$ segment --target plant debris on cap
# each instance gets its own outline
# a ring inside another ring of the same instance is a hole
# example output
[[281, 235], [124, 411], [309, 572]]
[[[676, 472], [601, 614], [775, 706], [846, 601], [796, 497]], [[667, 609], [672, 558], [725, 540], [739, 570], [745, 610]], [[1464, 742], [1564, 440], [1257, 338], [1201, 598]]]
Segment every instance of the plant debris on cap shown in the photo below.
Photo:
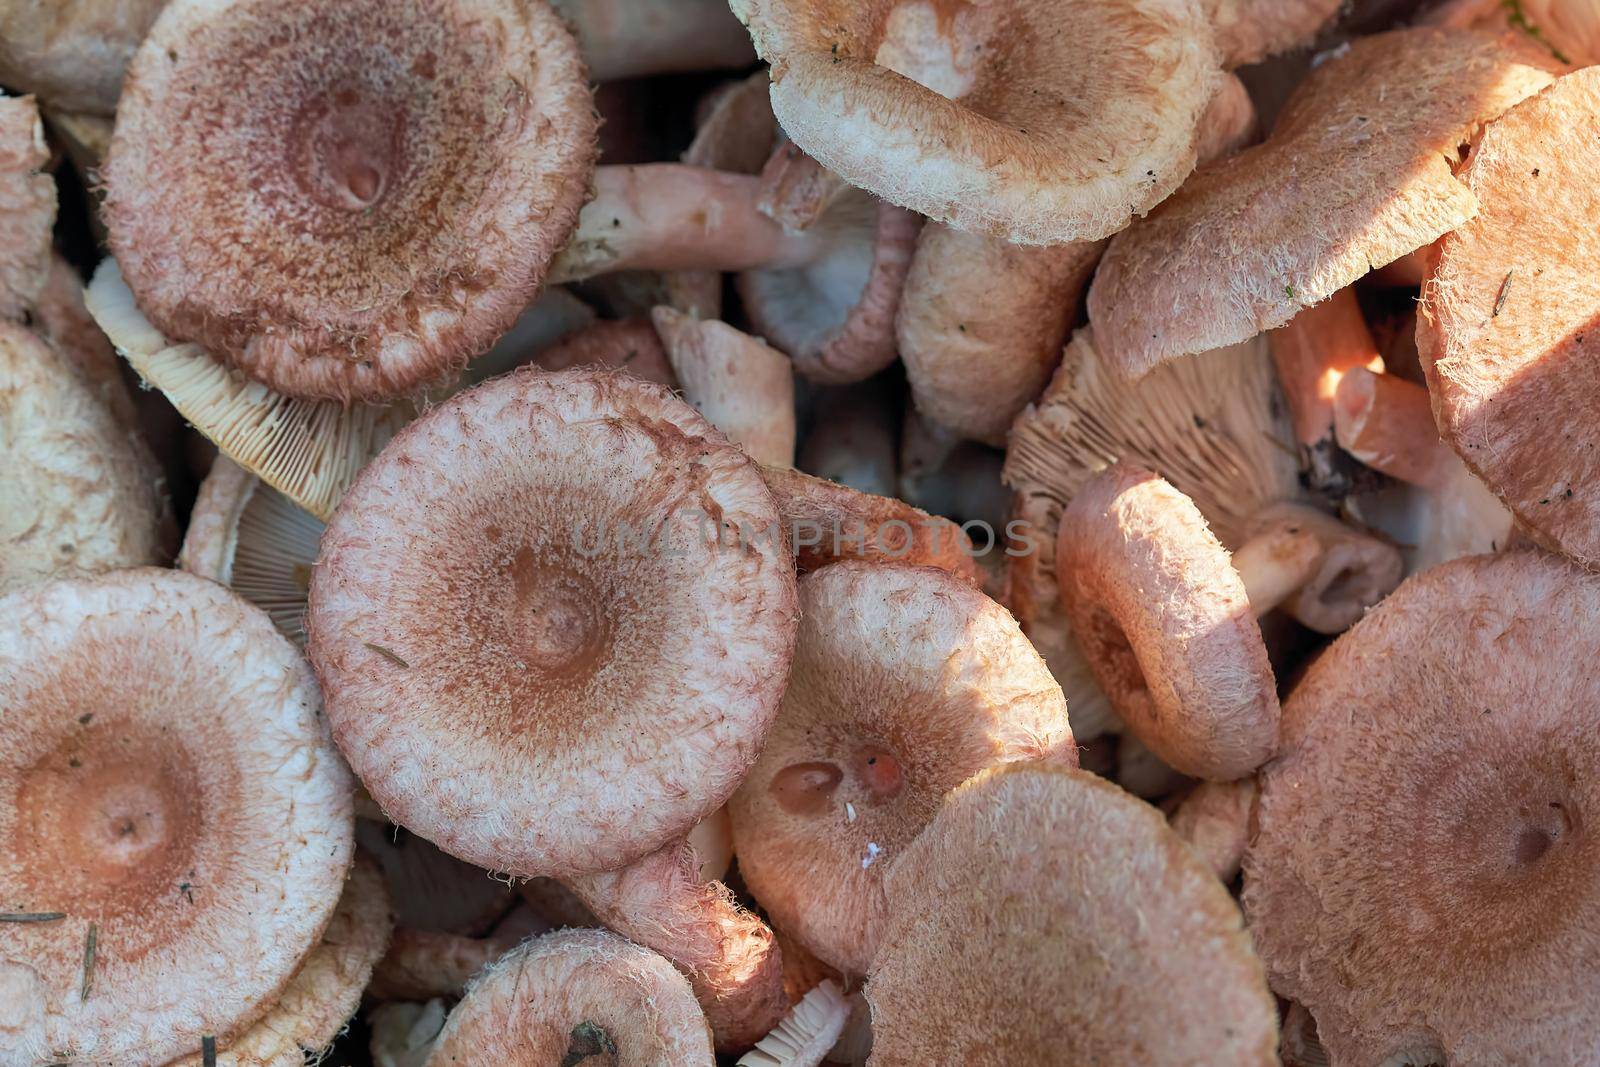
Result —
[[115, 110], [128, 62], [167, 0], [0, 0], [0, 83], [34, 94], [53, 107], [67, 111], [109, 115]]
[[1057, 547], [1057, 577], [1075, 634], [1099, 682], [1130, 729], [1164, 761], [1183, 773], [1222, 781], [1237, 778], [1259, 767], [1276, 750], [1279, 709], [1275, 679], [1243, 579], [1195, 504], [1154, 473], [1120, 462], [1090, 482], [1064, 511]]
[[1483, 207], [1478, 217], [1441, 241], [1437, 263], [1424, 289], [1423, 311], [1431, 328], [1419, 330], [1434, 410], [1443, 437], [1539, 540], [1590, 567], [1600, 565], [1600, 462], [1593, 457], [1588, 435], [1599, 393], [1589, 366], [1600, 348], [1600, 281], [1591, 269], [1589, 247], [1600, 231], [1600, 193], [1593, 181], [1600, 154], [1590, 134], [1600, 120], [1600, 70], [1571, 73], [1489, 126], [1462, 175]]
[[1231, 68], [1256, 63], [1269, 56], [1309, 43], [1317, 33], [1338, 14], [1344, 0], [1205, 0], [1211, 9], [1218, 45], [1222, 51], [1226, 65]]
[[447, 379], [505, 331], [537, 292], [549, 261], [576, 225], [595, 151], [595, 115], [574, 41], [544, 0], [171, 0], [132, 62], [104, 177], [110, 244], [143, 312], [168, 336], [193, 343], [287, 397], [347, 402], [391, 399]]
[[1484, 123], [1550, 82], [1547, 56], [1472, 31], [1417, 28], [1359, 39], [1321, 64], [1296, 90], [1265, 143], [1203, 168], [1177, 194], [1112, 241], [1089, 292], [1089, 314], [1101, 352], [1118, 374], [1139, 378], [1165, 361], [1234, 344], [1286, 322], [1372, 270], [1424, 246], [1470, 219], [1478, 208], [1473, 193], [1452, 174], [1464, 146]]
[[60, 923], [0, 924], [0, 977], [24, 970], [44, 1010], [19, 1030], [0, 1030], [0, 1059], [10, 1062], [74, 1059], [157, 1065], [199, 1049], [202, 1035], [230, 1039], [275, 1001], [315, 945], [335, 908], [351, 859], [351, 778], [326, 736], [312, 674], [265, 616], [213, 583], [179, 572], [138, 569], [97, 578], [46, 583], [0, 599], [8, 625], [0, 634], [0, 687], [7, 704], [0, 728], [0, 897], [9, 909], [66, 912]]
[[47, 282], [51, 263], [51, 232], [56, 218], [57, 196], [54, 181], [45, 169], [49, 154], [37, 108], [33, 99], [8, 97], [0, 91], [0, 318], [21, 318], [38, 299]]
[[146, 455], [84, 377], [54, 347], [22, 327], [0, 319], [0, 441], [6, 442], [5, 473], [0, 479], [0, 593], [51, 577], [93, 573], [158, 562], [163, 552], [161, 526], [166, 508]]
[[808, 575], [801, 582], [801, 622], [790, 686], [758, 762], [731, 803], [736, 849], [744, 882], [774, 921], [824, 961], [856, 976], [867, 971], [883, 918], [883, 875], [927, 822], [944, 793], [986, 766], [1025, 759], [1077, 763], [1066, 702], [1041, 658], [1005, 611], [974, 588], [937, 569], [843, 561]]
[[853, 184], [943, 223], [1029, 245], [1106, 238], [1172, 193], [1195, 165], [1198, 122], [1220, 78], [1210, 24], [1197, 0], [1015, 0], [950, 9], [928, 0], [734, 0], [733, 9], [750, 29], [759, 53], [772, 64], [772, 101], [781, 126], [802, 149]]
[[872, 1067], [914, 1067], [960, 1063], [1153, 1065], [1179, 1063], [1209, 1067], [1276, 1066], [1276, 1008], [1236, 906], [1220, 883], [1168, 829], [1159, 812], [1089, 773], [1067, 768], [1014, 765], [983, 773], [949, 794], [928, 827], [887, 875], [888, 920], [865, 991], [872, 1010]]
[[488, 1063], [511, 1067], [585, 1067], [589, 1062], [687, 1067], [714, 1067], [709, 1030], [685, 978], [661, 957], [614, 934], [598, 930], [564, 930], [528, 942], [507, 955], [473, 982], [466, 996], [451, 1013], [427, 1061], [428, 1067], [476, 1067]]
[[552, 375], [529, 368], [498, 378], [448, 400], [403, 430], [363, 473], [327, 529], [312, 580], [308, 632], [335, 737], [375, 799], [396, 821], [467, 861], [522, 877], [615, 869], [682, 836], [728, 799], [753, 762], [780, 700], [795, 638], [795, 575], [774, 503], [754, 464], [668, 391], [615, 372], [574, 370]]
[[1593, 665], [1600, 615], [1600, 580], [1553, 556], [1529, 550], [1452, 561], [1411, 579], [1314, 662], [1284, 707], [1282, 754], [1263, 771], [1254, 838], [1245, 860], [1244, 906], [1275, 991], [1307, 1007], [1333, 1063], [1418, 1062], [1456, 1065], [1589, 1063], [1595, 1055], [1596, 986], [1581, 980], [1594, 956], [1600, 841], [1591, 830], [1600, 807], [1600, 678]]
[[[239, 1037], [222, 1045], [213, 1062], [219, 1067], [297, 1067], [332, 1043], [358, 1008], [374, 967], [388, 946], [393, 923], [391, 903], [379, 870], [370, 858], [358, 852], [351, 874], [319, 944], [313, 948], [271, 1009]], [[206, 1062], [203, 1053], [173, 1061], [168, 1067], [203, 1067]]]

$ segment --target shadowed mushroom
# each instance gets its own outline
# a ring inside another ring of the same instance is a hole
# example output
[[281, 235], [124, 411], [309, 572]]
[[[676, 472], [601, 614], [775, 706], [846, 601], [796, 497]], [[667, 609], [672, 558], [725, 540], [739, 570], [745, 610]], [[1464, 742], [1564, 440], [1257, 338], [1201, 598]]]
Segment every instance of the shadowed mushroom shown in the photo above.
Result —
[[[390, 900], [377, 866], [359, 852], [338, 904], [321, 938], [271, 1009], [239, 1037], [218, 1047], [214, 1067], [299, 1067], [331, 1045], [358, 1008], [376, 962], [385, 952], [393, 925]], [[213, 1067], [202, 1052], [173, 1061], [168, 1067]]]
[[674, 1067], [712, 1067], [714, 1061], [708, 1028], [685, 979], [660, 956], [605, 931], [560, 931], [523, 945], [477, 979], [448, 1019], [433, 1048], [427, 1067], [450, 1067], [493, 1063], [513, 1067], [547, 1067], [561, 1063], [580, 1064], [592, 1057], [627, 1064], [670, 1064]]
[[425, 1067], [428, 1056], [446, 1020], [447, 1012], [443, 998], [421, 1003], [393, 1002], [377, 1006], [365, 1017], [371, 1032], [369, 1050], [375, 1067]]
[[1, 1029], [0, 1060], [31, 1063], [71, 1059], [155, 1065], [199, 1049], [203, 1035], [227, 1043], [266, 1011], [289, 983], [333, 915], [351, 860], [351, 778], [326, 736], [312, 673], [264, 616], [219, 586], [180, 572], [139, 569], [88, 580], [61, 580], [11, 594], [0, 602], [9, 624], [0, 634], [0, 685], [8, 705], [0, 724], [0, 897], [11, 911], [62, 915], [45, 923], [0, 922], [0, 966], [41, 1009], [19, 1028]]
[[1113, 781], [1132, 795], [1154, 802], [1163, 801], [1193, 786], [1193, 778], [1173, 768], [1139, 739], [1136, 734], [1128, 733], [1118, 738], [1115, 745], [1115, 761], [1110, 774], [1101, 776]]
[[1310, 43], [1319, 30], [1331, 21], [1340, 10], [1343, 0], [1204, 0], [1210, 9], [1218, 45], [1229, 68], [1258, 62], [1268, 56]]
[[1489, 125], [1462, 175], [1482, 209], [1477, 217], [1441, 241], [1436, 265], [1425, 285], [1418, 341], [1441, 434], [1539, 541], [1589, 566], [1600, 564], [1600, 470], [1586, 436], [1597, 391], [1587, 368], [1599, 345], [1600, 283], [1584, 264], [1585, 250], [1600, 226], [1600, 196], [1592, 179], [1600, 154], [1582, 132], [1600, 121], [1600, 70], [1573, 73]]
[[[505, 937], [497, 935], [475, 938], [403, 927], [396, 929], [388, 950], [374, 968], [365, 996], [380, 1001], [424, 1001], [439, 997], [460, 997], [472, 978], [524, 940], [520, 933]], [[550, 929], [549, 925], [540, 924], [539, 933]]]
[[896, 407], [886, 382], [879, 380], [854, 386], [824, 388], [813, 395], [812, 424], [803, 437], [798, 466], [807, 473], [870, 495], [893, 496], [896, 491], [898, 435]]
[[21, 318], [37, 302], [49, 276], [51, 261], [51, 233], [55, 220], [57, 199], [54, 181], [44, 170], [49, 155], [35, 102], [30, 98], [13, 98], [0, 94], [0, 318]]
[[1199, 3], [1120, 0], [1112, 4], [1011, 2], [943, 8], [927, 0], [793, 3], [786, 0], [734, 0], [731, 6], [750, 29], [758, 51], [771, 64], [774, 113], [794, 143], [852, 184], [953, 227], [1033, 245], [1105, 238], [1169, 195], [1195, 166], [1198, 121], [1220, 78], [1211, 27]]
[[1600, 580], [1553, 555], [1522, 551], [1457, 560], [1412, 578], [1314, 662], [1284, 707], [1282, 752], [1263, 772], [1255, 833], [1245, 860], [1244, 907], [1275, 992], [1306, 1007], [1332, 1063], [1518, 1064], [1587, 1063], [1594, 1059], [1595, 988], [1566, 980], [1591, 959], [1597, 900], [1593, 871], [1600, 855], [1592, 825], [1600, 806], [1600, 675], [1593, 667], [1600, 607]]
[[1006, 762], [1040, 759], [1075, 764], [1076, 753], [1060, 688], [1008, 613], [979, 592], [939, 570], [901, 565], [842, 562], [808, 575], [801, 582], [801, 622], [792, 677], [779, 716], [757, 763], [731, 804], [736, 849], [745, 883], [774, 922], [826, 962], [849, 974], [861, 975], [871, 963], [883, 920], [882, 877], [931, 817], [941, 795], [980, 769]]
[[1453, 174], [1452, 167], [1481, 124], [1550, 82], [1545, 56], [1471, 31], [1418, 28], [1357, 40], [1316, 68], [1291, 98], [1266, 143], [1203, 168], [1175, 195], [1112, 241], [1089, 292], [1089, 315], [1106, 361], [1122, 375], [1139, 378], [1166, 361], [1244, 341], [1264, 330], [1283, 325], [1375, 268], [1412, 252], [1465, 222], [1477, 210], [1474, 196]]
[[1252, 776], [1229, 782], [1202, 782], [1180, 801], [1169, 820], [1173, 832], [1186, 842], [1223, 883], [1230, 883], [1238, 874], [1249, 840], [1251, 817], [1258, 792], [1257, 779]]
[[757, 462], [780, 467], [793, 466], [796, 440], [793, 364], [779, 351], [721, 321], [698, 320], [664, 306], [653, 309], [652, 319], [686, 400], [719, 430]]
[[55, 109], [109, 116], [115, 111], [127, 64], [167, 0], [0, 0], [0, 83], [36, 95]]
[[531, 363], [547, 371], [558, 371], [576, 367], [611, 367], [622, 370], [644, 381], [656, 382], [669, 388], [677, 388], [678, 380], [656, 327], [649, 318], [637, 317], [615, 321], [599, 321], [570, 335], [560, 343], [537, 354]]
[[963, 1063], [1183, 1064], [1234, 1067], [1276, 1065], [1276, 1010], [1237, 908], [1221, 884], [1168, 829], [1159, 812], [1091, 774], [1070, 768], [1015, 765], [982, 773], [949, 794], [929, 825], [887, 874], [888, 921], [865, 990], [872, 1012], [873, 1044], [869, 1067], [907, 1067]]
[[599, 82], [666, 74], [749, 67], [755, 59], [749, 40], [722, 0], [552, 0], [554, 7], [573, 30], [591, 78]]
[[747, 771], [778, 707], [794, 640], [795, 582], [776, 507], [755, 466], [686, 404], [660, 388], [614, 372], [525, 369], [461, 393], [405, 428], [362, 474], [327, 529], [312, 580], [307, 632], [335, 737], [375, 799], [396, 821], [465, 860], [518, 877], [583, 874], [619, 868], [681, 837], [727, 800]]
[[350, 0], [334, 5], [276, 0], [171, 0], [132, 61], [103, 178], [109, 242], [143, 313], [167, 336], [194, 343], [278, 393], [306, 400], [371, 401], [392, 399], [451, 378], [505, 331], [539, 290], [549, 259], [573, 231], [594, 157], [595, 116], [575, 43], [544, 0]]
[[827, 979], [815, 987], [802, 998], [771, 1033], [757, 1042], [756, 1049], [740, 1058], [736, 1067], [820, 1067], [838, 1041], [850, 1017], [851, 1007], [838, 984]]
[[355, 829], [356, 843], [379, 864], [395, 906], [397, 924], [403, 928], [473, 937], [489, 934], [520, 901], [514, 889], [485, 870], [455, 859], [423, 839], [387, 822], [373, 820], [358, 813]]
[[46, 280], [32, 310], [37, 331], [52, 342], [61, 355], [71, 362], [118, 419], [137, 436], [142, 438], [139, 417], [123, 375], [122, 362], [87, 310], [83, 282], [73, 267], [59, 255], [52, 255]]
[[597, 316], [594, 310], [564, 287], [554, 286], [545, 289], [536, 300], [525, 309], [511, 329], [501, 336], [489, 351], [469, 364], [457, 387], [475, 384], [540, 359], [596, 323]]
[[49, 344], [22, 327], [0, 320], [0, 445], [6, 456], [6, 471], [0, 478], [0, 593], [51, 577], [92, 573], [158, 562], [163, 555], [162, 524], [166, 508], [147, 454], [67, 359]]

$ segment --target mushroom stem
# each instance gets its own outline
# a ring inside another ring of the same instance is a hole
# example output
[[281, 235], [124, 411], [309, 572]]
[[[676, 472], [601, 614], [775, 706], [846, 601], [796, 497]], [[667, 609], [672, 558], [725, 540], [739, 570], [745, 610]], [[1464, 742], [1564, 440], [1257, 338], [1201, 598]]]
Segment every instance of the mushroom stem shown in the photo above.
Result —
[[816, 259], [823, 244], [813, 232], [790, 234], [756, 208], [762, 181], [756, 176], [733, 174], [677, 164], [653, 164], [641, 166], [602, 167], [595, 170], [595, 195], [583, 209], [578, 228], [569, 246], [556, 257], [551, 268], [551, 283], [568, 282], [617, 271], [706, 269], [732, 271], [804, 265]]
[[1269, 507], [1254, 518], [1250, 536], [1231, 558], [1244, 583], [1253, 613], [1259, 618], [1279, 606], [1308, 628], [1321, 633], [1339, 633], [1350, 626], [1399, 583], [1405, 566], [1398, 548], [1314, 508], [1301, 504], [1285, 503]]
[[788, 141], [774, 151], [760, 175], [762, 186], [757, 206], [762, 213], [775, 220], [789, 232], [803, 231], [818, 221], [838, 198], [851, 187], [842, 179]]
[[784, 992], [781, 955], [771, 930], [756, 916], [740, 907], [722, 883], [699, 881], [700, 860], [686, 840], [665, 847], [620, 870], [563, 879], [605, 925], [633, 941], [662, 953], [686, 976], [709, 1022], [719, 1052], [747, 1048], [777, 1025], [790, 1006]]
[[777, 466], [793, 466], [796, 440], [793, 366], [786, 356], [755, 338], [719, 321], [698, 320], [666, 306], [655, 307], [651, 317], [687, 400], [756, 461]]
[[1425, 488], [1441, 488], [1449, 479], [1455, 455], [1439, 437], [1427, 388], [1396, 376], [1357, 368], [1346, 375], [1338, 387], [1335, 410], [1335, 430], [1339, 445], [1366, 466], [1409, 484]]
[[1313, 531], [1291, 518], [1286, 517], [1272, 523], [1233, 553], [1232, 562], [1244, 583], [1251, 609], [1258, 618], [1277, 608], [1316, 574], [1325, 554], [1322, 543]]
[[554, 0], [553, 5], [571, 26], [593, 81], [602, 82], [662, 74], [745, 68], [756, 60], [749, 36], [723, 0]]
[[1352, 289], [1345, 288], [1322, 303], [1301, 312], [1291, 322], [1269, 334], [1272, 353], [1289, 405], [1298, 442], [1309, 449], [1325, 448], [1333, 435], [1335, 397], [1341, 378], [1352, 369], [1364, 368], [1377, 372], [1385, 368]]

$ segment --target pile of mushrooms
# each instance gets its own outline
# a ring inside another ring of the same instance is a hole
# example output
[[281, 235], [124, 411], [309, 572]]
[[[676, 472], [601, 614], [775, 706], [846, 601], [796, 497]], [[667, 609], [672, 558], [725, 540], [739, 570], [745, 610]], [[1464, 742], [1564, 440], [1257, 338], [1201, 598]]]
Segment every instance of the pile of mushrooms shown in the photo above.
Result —
[[1600, 1064], [1600, 835], [1600, 434], [1600, 271], [1600, 4], [1590, 0], [38, 0], [0, 0], [0, 1067], [302, 1067], [1017, 1067], [1468, 1067]]

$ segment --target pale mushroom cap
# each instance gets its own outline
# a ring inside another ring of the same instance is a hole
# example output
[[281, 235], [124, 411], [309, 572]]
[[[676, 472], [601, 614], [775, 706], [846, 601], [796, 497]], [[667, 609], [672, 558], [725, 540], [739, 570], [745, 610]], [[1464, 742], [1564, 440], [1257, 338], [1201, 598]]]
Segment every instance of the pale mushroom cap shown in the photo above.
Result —
[[574, 229], [594, 157], [595, 117], [574, 41], [544, 0], [347, 0], [335, 5], [277, 0], [172, 0], [133, 61], [104, 178], [110, 243], [144, 312], [165, 334], [203, 346], [279, 392], [302, 398], [369, 401], [407, 394], [452, 375], [508, 328], [537, 291], [550, 259]]
[[1228, 68], [1255, 63], [1268, 56], [1309, 43], [1320, 29], [1332, 20], [1341, 8], [1342, 0], [1206, 0], [1211, 8], [1218, 43]]
[[714, 1061], [708, 1029], [687, 982], [664, 958], [608, 932], [569, 930], [550, 934], [517, 948], [475, 981], [465, 998], [451, 1014], [427, 1063], [431, 1067], [493, 1063], [507, 1067], [551, 1067], [566, 1060], [574, 1063], [609, 1052], [616, 1063], [681, 1067], [712, 1067]]
[[[0, 961], [30, 969], [45, 995], [45, 1016], [6, 1037], [6, 1062], [37, 1062], [42, 1057], [157, 1065], [198, 1048], [203, 1034], [227, 1040], [267, 1009], [315, 945], [333, 913], [351, 861], [351, 778], [326, 736], [312, 674], [265, 617], [219, 586], [181, 572], [134, 569], [92, 580], [61, 580], [0, 599], [8, 625], [0, 635], [0, 687], [7, 695], [7, 713], [0, 721], [0, 896], [8, 910], [66, 913], [56, 923], [0, 924]], [[92, 968], [85, 963], [91, 931], [96, 944]]]
[[1588, 440], [1599, 390], [1588, 368], [1600, 346], [1595, 320], [1600, 313], [1600, 282], [1587, 265], [1588, 248], [1600, 230], [1600, 193], [1592, 181], [1600, 151], [1584, 133], [1600, 122], [1600, 71], [1589, 69], [1570, 74], [1488, 126], [1462, 175], [1482, 207], [1476, 218], [1445, 238], [1425, 288], [1423, 310], [1432, 328], [1418, 331], [1436, 417], [1445, 440], [1542, 542], [1590, 567], [1600, 563], [1600, 465]]
[[0, 318], [19, 318], [35, 303], [46, 283], [50, 269], [51, 235], [57, 209], [57, 194], [53, 179], [44, 170], [49, 154], [36, 104], [31, 98], [13, 98], [0, 94]]
[[1124, 0], [1108, 12], [1105, 0], [970, 5], [954, 11], [928, 0], [736, 0], [732, 5], [772, 68], [773, 109], [788, 135], [813, 157], [851, 182], [889, 201], [954, 226], [1030, 244], [1102, 239], [1171, 193], [1194, 166], [1197, 124], [1219, 78], [1210, 24], [1195, 0]]
[[[218, 1050], [215, 1067], [304, 1067], [308, 1053], [314, 1054], [331, 1044], [358, 1008], [374, 966], [387, 948], [394, 923], [390, 900], [380, 872], [370, 858], [358, 853], [338, 904], [321, 938], [271, 1009], [242, 1035]], [[176, 1060], [167, 1067], [206, 1067], [202, 1053]]]
[[1176, 1063], [1233, 1067], [1276, 1065], [1276, 1011], [1237, 908], [1222, 885], [1167, 828], [1159, 812], [1089, 773], [1061, 767], [1013, 766], [982, 774], [948, 795], [931, 824], [888, 873], [889, 921], [865, 991], [874, 1016], [871, 1067], [969, 1063], [1149, 1065]]
[[1174, 769], [1199, 777], [1228, 781], [1250, 772], [1271, 756], [1276, 748], [1279, 711], [1275, 679], [1243, 581], [1195, 504], [1154, 473], [1121, 462], [1090, 482], [1063, 512], [1056, 552], [1057, 577], [1073, 630], [1099, 682], [1129, 729]]
[[1275, 991], [1309, 1008], [1333, 1063], [1379, 1063], [1400, 1052], [1420, 1052], [1417, 1061], [1456, 1065], [1593, 1063], [1599, 1005], [1593, 983], [1573, 980], [1600, 951], [1600, 903], [1593, 872], [1600, 859], [1600, 841], [1590, 829], [1600, 808], [1600, 678], [1592, 667], [1600, 609], [1600, 579], [1544, 553], [1521, 551], [1457, 560], [1412, 578], [1316, 660], [1284, 707], [1282, 754], [1263, 772], [1254, 839], [1245, 860], [1244, 905]]
[[308, 631], [334, 734], [373, 796], [395, 820], [469, 862], [521, 876], [614, 869], [681, 836], [728, 799], [750, 766], [781, 699], [794, 637], [796, 598], [793, 572], [775, 506], [754, 465], [682, 401], [657, 387], [614, 372], [523, 370], [461, 393], [406, 428], [363, 473], [327, 529], [312, 583]]
[[0, 478], [0, 592], [52, 577], [91, 573], [158, 562], [162, 550], [160, 525], [164, 506], [146, 456], [92, 386], [58, 350], [23, 328], [0, 320], [0, 439], [6, 442], [6, 474]]
[[1201, 169], [1178, 193], [1111, 242], [1091, 288], [1088, 303], [1097, 341], [1110, 364], [1127, 377], [1140, 377], [1165, 361], [1234, 344], [1284, 323], [1372, 270], [1426, 245], [1471, 218], [1477, 208], [1473, 195], [1452, 173], [1452, 165], [1480, 125], [1551, 82], [1545, 58], [1508, 42], [1467, 31], [1417, 28], [1360, 39], [1318, 66], [1293, 95], [1266, 143]]
[[650, 315], [685, 399], [727, 438], [758, 463], [790, 468], [794, 463], [796, 440], [794, 367], [788, 357], [766, 343], [718, 320], [699, 320], [665, 306], [657, 306]]
[[930, 818], [944, 793], [982, 768], [1031, 759], [1075, 764], [1076, 754], [1061, 689], [1007, 612], [976, 590], [937, 569], [844, 561], [808, 575], [801, 582], [801, 623], [790, 686], [760, 759], [731, 804], [737, 853], [745, 883], [774, 921], [826, 962], [856, 975], [866, 972], [883, 919], [883, 876]]
[[116, 106], [128, 62], [167, 0], [0, 0], [0, 82], [37, 95], [56, 108], [110, 115]]

